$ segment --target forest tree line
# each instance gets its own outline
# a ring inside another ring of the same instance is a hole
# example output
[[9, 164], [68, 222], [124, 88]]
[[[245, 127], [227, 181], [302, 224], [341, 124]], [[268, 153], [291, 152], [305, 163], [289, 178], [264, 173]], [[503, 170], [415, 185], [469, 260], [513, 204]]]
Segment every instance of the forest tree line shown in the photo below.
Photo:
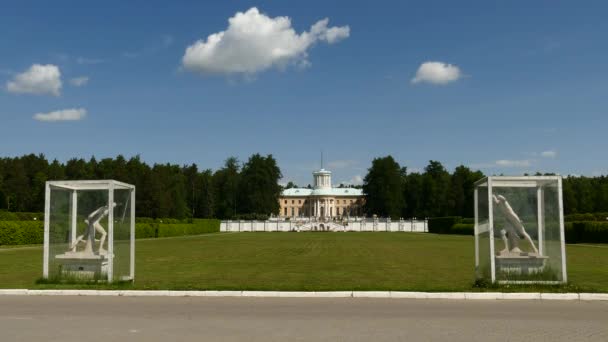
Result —
[[[113, 179], [133, 184], [137, 187], [136, 215], [140, 217], [165, 218], [259, 218], [272, 214], [278, 214], [279, 207], [278, 198], [282, 189], [278, 182], [282, 177], [281, 171], [272, 155], [263, 156], [255, 153], [244, 163], [233, 157], [227, 159], [219, 170], [201, 169], [195, 164], [190, 165], [158, 164], [148, 165], [137, 156], [127, 160], [122, 156], [98, 160], [93, 157], [88, 160], [73, 158], [64, 163], [54, 160], [49, 162], [43, 155], [30, 154], [12, 158], [0, 158], [0, 209], [15, 212], [41, 212], [44, 206], [44, 187], [47, 180]], [[375, 158], [364, 179], [363, 189], [366, 194], [366, 211], [368, 215], [389, 216], [397, 218], [452, 216], [473, 217], [473, 183], [483, 177], [483, 173], [461, 165], [455, 168], [451, 174], [439, 161], [432, 161], [420, 172], [410, 172], [391, 157]], [[580, 213], [608, 212], [608, 177], [569, 177], [564, 178], [563, 190], [565, 214]]]
[[[407, 167], [403, 167], [391, 156], [374, 159], [364, 179], [363, 189], [366, 196], [366, 211], [368, 215], [374, 214], [383, 217], [390, 217], [395, 218], [459, 216], [469, 218], [474, 216], [474, 183], [485, 176], [481, 171], [473, 170], [463, 165], [457, 166], [451, 174], [440, 162], [431, 160], [422, 172], [409, 172]], [[564, 210], [565, 214], [608, 212], [608, 177], [604, 176], [596, 177], [579, 177], [569, 176], [563, 178], [563, 188]]]
[[229, 218], [254, 216], [258, 213], [276, 213], [279, 209], [278, 199], [281, 189], [278, 183], [282, 175], [273, 155], [263, 156], [254, 153], [245, 163], [240, 163], [235, 157], [228, 158], [223, 167], [214, 172], [209, 169], [201, 169], [196, 165], [155, 164], [151, 166], [142, 161], [139, 156], [126, 159], [120, 155], [115, 158], [106, 158], [99, 160], [93, 157], [88, 160], [73, 158], [64, 163], [54, 160], [50, 162], [42, 155], [31, 154], [13, 158], [0, 158], [0, 209], [15, 212], [41, 212], [44, 207], [44, 189], [46, 180], [73, 180], [112, 179], [136, 185], [136, 215], [140, 217], [163, 218]]

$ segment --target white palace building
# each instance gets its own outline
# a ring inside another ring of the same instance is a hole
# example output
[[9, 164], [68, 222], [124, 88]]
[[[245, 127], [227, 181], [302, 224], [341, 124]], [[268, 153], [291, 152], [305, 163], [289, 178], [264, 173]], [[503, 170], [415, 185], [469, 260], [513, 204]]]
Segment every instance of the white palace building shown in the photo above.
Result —
[[279, 200], [280, 204], [280, 217], [304, 217], [327, 218], [358, 216], [363, 216], [362, 209], [365, 199], [362, 189], [350, 188], [340, 188], [332, 187], [331, 178], [331, 171], [323, 169], [313, 172], [314, 186], [311, 188], [295, 188], [285, 189], [282, 193]]

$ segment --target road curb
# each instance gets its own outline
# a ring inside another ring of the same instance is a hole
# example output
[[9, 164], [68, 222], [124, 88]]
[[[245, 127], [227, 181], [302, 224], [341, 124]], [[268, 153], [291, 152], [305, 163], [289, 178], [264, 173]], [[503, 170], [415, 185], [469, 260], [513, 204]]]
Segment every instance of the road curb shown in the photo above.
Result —
[[418, 292], [396, 291], [331, 291], [309, 292], [287, 291], [184, 291], [158, 290], [70, 290], [8, 289], [0, 289], [0, 296], [111, 296], [134, 297], [241, 297], [274, 298], [370, 298], [405, 299], [444, 299], [467, 300], [544, 300], [595, 301], [608, 301], [608, 293], [513, 293], [491, 292]]

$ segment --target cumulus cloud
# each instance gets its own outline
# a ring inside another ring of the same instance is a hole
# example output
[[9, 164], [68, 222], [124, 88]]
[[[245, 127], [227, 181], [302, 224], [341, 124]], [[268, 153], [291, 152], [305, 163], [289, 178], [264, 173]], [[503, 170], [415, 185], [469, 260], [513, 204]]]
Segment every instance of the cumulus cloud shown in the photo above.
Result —
[[354, 185], [359, 185], [363, 184], [363, 177], [360, 175], [356, 175], [351, 178], [350, 183]]
[[65, 121], [76, 121], [81, 120], [85, 118], [87, 113], [86, 109], [82, 108], [76, 108], [72, 109], [67, 109], [54, 111], [46, 113], [38, 113], [34, 115], [33, 119], [40, 121], [48, 122]]
[[308, 51], [316, 42], [320, 41], [333, 44], [350, 36], [350, 26], [334, 27], [328, 27], [328, 19], [321, 20], [312, 25], [310, 30], [298, 34], [291, 25], [291, 18], [284, 16], [272, 18], [260, 12], [254, 7], [244, 12], [238, 12], [232, 17], [228, 19], [228, 29], [212, 34], [205, 39], [198, 40], [187, 48], [182, 59], [182, 65], [187, 70], [207, 74], [254, 74], [275, 67], [282, 68], [291, 64], [306, 66], [310, 64], [308, 60]]
[[438, 85], [444, 85], [462, 78], [462, 74], [460, 68], [454, 65], [441, 62], [430, 61], [421, 64], [419, 67], [415, 76], [411, 81], [414, 84], [425, 82]]
[[80, 76], [82, 77], [78, 77], [70, 79], [70, 84], [77, 87], [83, 86], [87, 84], [89, 80], [89, 77], [85, 76]]
[[62, 85], [60, 69], [55, 65], [50, 64], [46, 65], [34, 64], [27, 70], [22, 73], [16, 75], [12, 81], [7, 82], [6, 89], [12, 93], [25, 93], [41, 95], [48, 94], [56, 96], [60, 95]]
[[356, 186], [357, 185], [362, 185], [364, 180], [362, 176], [360, 175], [355, 175], [349, 180], [347, 180], [339, 182], [339, 184], [346, 185], [352, 185]]
[[505, 167], [512, 167], [517, 168], [526, 167], [530, 167], [532, 163], [530, 160], [497, 160], [495, 163], [496, 166]]
[[551, 150], [547, 150], [549, 151], [545, 151], [541, 152], [541, 156], [545, 158], [553, 158], [557, 157], [557, 151]]

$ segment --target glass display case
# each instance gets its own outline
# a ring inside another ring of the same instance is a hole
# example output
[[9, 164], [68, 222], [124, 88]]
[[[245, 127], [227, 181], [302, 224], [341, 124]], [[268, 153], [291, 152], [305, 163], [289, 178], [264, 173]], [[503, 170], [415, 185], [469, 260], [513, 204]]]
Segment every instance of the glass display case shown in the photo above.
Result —
[[45, 197], [43, 275], [44, 279], [68, 279], [109, 281], [126, 281], [134, 279], [135, 205], [135, 186], [112, 180], [85, 180], [81, 181], [46, 181]]
[[475, 262], [477, 278], [489, 280], [493, 283], [518, 284], [536, 283], [555, 284], [567, 282], [562, 189], [562, 176], [524, 176], [520, 177], [490, 176], [475, 183], [474, 197], [475, 201]]

